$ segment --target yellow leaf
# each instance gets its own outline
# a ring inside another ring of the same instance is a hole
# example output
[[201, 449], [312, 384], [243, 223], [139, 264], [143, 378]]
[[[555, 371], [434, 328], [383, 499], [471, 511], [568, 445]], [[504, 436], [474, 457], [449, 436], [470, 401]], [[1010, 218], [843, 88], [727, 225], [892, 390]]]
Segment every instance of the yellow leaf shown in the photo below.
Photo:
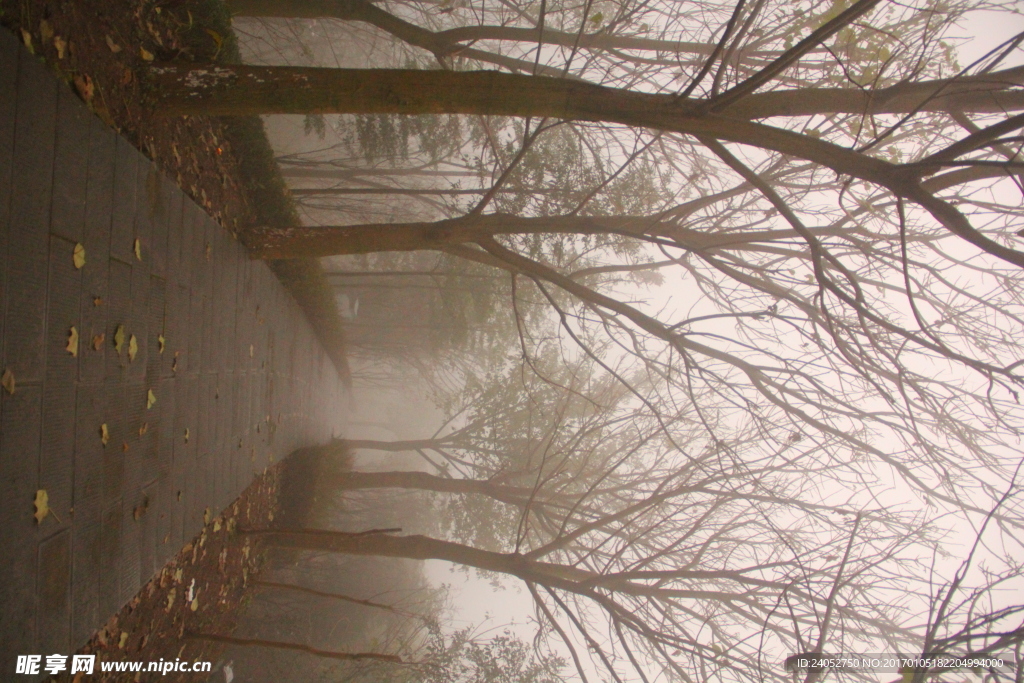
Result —
[[73, 262], [76, 269], [80, 269], [86, 264], [86, 252], [84, 247], [81, 243], [77, 243], [74, 248], [73, 255]]
[[48, 495], [47, 491], [43, 489], [38, 489], [34, 501], [35, 511], [34, 516], [38, 524], [41, 523], [45, 517], [49, 514], [48, 499]]
[[128, 638], [128, 631], [122, 631], [119, 641], [118, 647], [123, 650], [126, 645]]
[[12, 395], [15, 391], [15, 380], [13, 372], [9, 368], [4, 370], [0, 383], [7, 392]]
[[151, 388], [147, 393], [147, 404], [146, 406], [148, 410], [155, 404], [157, 400], [155, 395]]
[[110, 35], [105, 36], [105, 41], [108, 47], [112, 53], [118, 53], [122, 51], [122, 47], [115, 43], [115, 42]]
[[157, 340], [158, 344], [159, 353], [162, 354], [165, 349], [165, 339], [163, 335], [159, 335]]
[[143, 60], [148, 61], [153, 61], [155, 57], [152, 53], [148, 51], [144, 48], [140, 46], [140, 55]]
[[188, 443], [190, 436], [190, 430], [186, 427], [184, 434], [184, 439], [185, 443]]
[[95, 335], [92, 340], [92, 348], [96, 351], [100, 351], [102, 347], [102, 344], [105, 339], [105, 334], [101, 334], [99, 335]]
[[32, 37], [30, 33], [22, 27], [21, 32], [23, 42], [30, 53], [34, 54], [34, 50], [32, 42]]
[[193, 612], [197, 611], [199, 603], [198, 602], [198, 598], [194, 598], [190, 604], [190, 608]]
[[135, 239], [133, 247], [137, 260], [142, 261], [141, 249], [141, 245], [139, 239]]
[[176, 588], [171, 588], [167, 596], [167, 604], [165, 610], [166, 612], [170, 612], [175, 600], [176, 594]]
[[114, 338], [114, 345], [116, 352], [120, 355], [125, 339], [124, 329], [123, 325], [118, 325], [115, 331]]
[[73, 357], [77, 357], [79, 340], [79, 335], [75, 326], [70, 327], [66, 349]]
[[218, 33], [208, 28], [204, 30], [211, 36], [211, 37], [217, 45], [218, 49], [222, 46], [223, 40], [222, 36]]
[[130, 362], [134, 361], [138, 351], [138, 345], [136, 337], [133, 333], [129, 338], [128, 351], [128, 358]]
[[100, 428], [101, 441], [104, 447], [108, 444], [110, 436], [107, 424], [103, 423]]
[[55, 48], [57, 52], [58, 59], [61, 60], [66, 56], [67, 41], [60, 36], [55, 36], [53, 42]]

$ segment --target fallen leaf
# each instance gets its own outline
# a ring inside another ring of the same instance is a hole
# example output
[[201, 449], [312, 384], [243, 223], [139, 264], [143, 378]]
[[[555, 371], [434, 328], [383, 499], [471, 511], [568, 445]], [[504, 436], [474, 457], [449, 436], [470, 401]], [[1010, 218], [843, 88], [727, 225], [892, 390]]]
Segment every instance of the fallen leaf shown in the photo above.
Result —
[[15, 380], [13, 372], [9, 368], [4, 370], [0, 383], [7, 392], [12, 395], [15, 391]]
[[103, 423], [100, 428], [101, 442], [104, 447], [108, 444], [109, 440], [109, 432], [107, 424]]
[[[173, 577], [176, 583], [180, 583], [182, 580], [182, 575], [183, 573], [181, 568], [178, 568], [174, 573]], [[186, 552], [192, 548], [188, 548], [183, 550]]]
[[214, 520], [214, 524], [213, 529], [214, 532], [218, 532], [221, 528], [221, 522], [219, 516], [218, 518]]
[[21, 33], [24, 44], [30, 53], [34, 54], [34, 49], [32, 41], [32, 37], [30, 33], [22, 27]]
[[55, 36], [53, 42], [55, 48], [57, 52], [58, 59], [61, 60], [66, 56], [67, 42], [60, 36]]
[[136, 357], [138, 350], [138, 345], [136, 337], [133, 333], [129, 338], [128, 351], [128, 358], [130, 362], [133, 362]]
[[128, 637], [128, 632], [122, 630], [118, 645], [119, 649], [124, 649], [127, 643]]
[[119, 81], [122, 85], [127, 85], [131, 83], [134, 79], [134, 75], [131, 69], [126, 66], [122, 71]]
[[209, 506], [205, 508], [203, 520], [204, 520], [204, 524], [209, 524], [211, 515]]
[[94, 336], [92, 340], [92, 348], [96, 351], [100, 351], [103, 343], [105, 339], [105, 334], [100, 334]]
[[114, 347], [119, 356], [123, 345], [124, 344], [125, 338], [124, 328], [123, 325], [118, 325], [115, 331], [114, 338]]
[[197, 596], [195, 589], [196, 580], [193, 578], [187, 590], [186, 595], [186, 600], [191, 603]]
[[157, 401], [156, 397], [151, 388], [147, 392], [147, 402], [146, 406], [149, 410]]
[[144, 48], [140, 46], [140, 55], [143, 60], [148, 61], [153, 61], [155, 57], [154, 57], [153, 53], [150, 52]]
[[122, 51], [122, 47], [115, 42], [110, 35], [105, 36], [105, 41], [108, 47], [112, 53], [118, 53]]
[[162, 334], [157, 337], [158, 345], [158, 349], [160, 354], [164, 353], [165, 347], [165, 339]]
[[140, 428], [139, 429], [139, 435], [141, 436], [145, 435], [148, 431], [148, 423], [144, 422]]
[[195, 612], [198, 608], [199, 603], [198, 602], [198, 598], [196, 598], [191, 601], [190, 606], [191, 611]]
[[122, 451], [126, 453], [129, 449], [129, 445], [125, 440], [122, 444]]
[[73, 357], [77, 357], [78, 352], [79, 336], [78, 332], [75, 326], [72, 326], [69, 331], [66, 349]]
[[190, 430], [186, 427], [184, 434], [184, 439], [185, 443], [188, 443], [190, 436]]
[[95, 87], [91, 78], [91, 77], [86, 74], [79, 74], [74, 77], [73, 81], [77, 91], [82, 99], [87, 103], [91, 102], [94, 96]]
[[39, 489], [36, 493], [34, 502], [35, 510], [34, 516], [37, 523], [41, 523], [45, 517], [49, 514], [48, 499], [48, 492], [44, 489]]
[[97, 307], [101, 305], [102, 305], [103, 301], [102, 297], [96, 296], [98, 297], [94, 297], [93, 302], [94, 306]]
[[134, 241], [133, 249], [136, 256], [137, 260], [142, 261], [141, 248], [140, 240], [136, 238]]
[[251, 344], [249, 350], [250, 359], [254, 357], [254, 345]]
[[176, 589], [172, 588], [168, 593], [167, 598], [167, 604], [164, 612], [170, 612], [175, 600], [176, 594]]
[[81, 243], [77, 243], [74, 248], [73, 253], [73, 262], [76, 269], [80, 269], [86, 264], [86, 252], [84, 247]]

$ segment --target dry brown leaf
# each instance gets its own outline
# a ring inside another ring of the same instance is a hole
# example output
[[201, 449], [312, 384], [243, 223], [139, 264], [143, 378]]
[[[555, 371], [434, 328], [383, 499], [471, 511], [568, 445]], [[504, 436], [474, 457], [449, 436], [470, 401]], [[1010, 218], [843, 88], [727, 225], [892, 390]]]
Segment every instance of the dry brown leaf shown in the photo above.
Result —
[[97, 307], [101, 305], [102, 305], [103, 301], [102, 297], [96, 296], [98, 297], [94, 297], [93, 302], [94, 306]]
[[44, 489], [39, 489], [36, 493], [34, 503], [35, 509], [34, 516], [37, 523], [41, 523], [43, 520], [50, 512], [48, 504], [48, 492]]
[[139, 429], [139, 435], [141, 436], [145, 435], [148, 431], [148, 423], [143, 423], [141, 427]]
[[86, 252], [84, 247], [81, 243], [77, 243], [74, 247], [73, 254], [73, 262], [76, 269], [80, 269], [86, 264]]
[[49, 43], [52, 39], [54, 35], [54, 31], [50, 23], [46, 19], [40, 20], [39, 31], [43, 43]]
[[15, 391], [15, 378], [13, 373], [9, 368], [4, 370], [0, 383], [9, 394], [13, 395]]
[[75, 325], [70, 327], [66, 349], [73, 357], [77, 357], [79, 341], [79, 335]]
[[102, 333], [94, 336], [92, 340], [92, 348], [96, 351], [100, 351], [103, 343], [105, 339], [105, 334]]
[[122, 51], [122, 47], [115, 42], [110, 35], [105, 35], [105, 41], [108, 47], [112, 53], [118, 53]]
[[95, 87], [91, 77], [86, 74], [79, 74], [74, 77], [73, 81], [77, 91], [81, 98], [87, 103], [91, 103], [94, 96]]

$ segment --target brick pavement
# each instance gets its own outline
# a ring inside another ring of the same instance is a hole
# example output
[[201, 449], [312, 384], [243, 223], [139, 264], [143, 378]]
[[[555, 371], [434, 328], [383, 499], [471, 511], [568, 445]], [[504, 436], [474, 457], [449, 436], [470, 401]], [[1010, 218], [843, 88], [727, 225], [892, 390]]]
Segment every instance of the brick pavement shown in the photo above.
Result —
[[[8, 33], [0, 29], [0, 370], [13, 373], [15, 391], [0, 390], [0, 673], [0, 679], [10, 679], [16, 653], [71, 653], [127, 601], [202, 526], [204, 510], [220, 511], [236, 498], [255, 472], [294, 449], [340, 434], [343, 386], [299, 308], [263, 263], [249, 260], [240, 244], [155, 169], [153, 164], [89, 112], [76, 96]], [[32, 503], [39, 489], [47, 491], [52, 513], [37, 524]], [[66, 350], [72, 325], [79, 336], [77, 356]], [[85, 248], [85, 266], [75, 268], [75, 244]], [[120, 329], [125, 337], [119, 353], [113, 343]], [[103, 444], [102, 424], [110, 438]]]

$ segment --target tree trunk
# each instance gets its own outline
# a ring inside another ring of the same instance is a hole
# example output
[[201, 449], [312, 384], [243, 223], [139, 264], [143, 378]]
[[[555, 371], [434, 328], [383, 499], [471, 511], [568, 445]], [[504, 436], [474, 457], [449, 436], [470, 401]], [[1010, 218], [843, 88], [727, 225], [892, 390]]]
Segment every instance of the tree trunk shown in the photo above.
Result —
[[[656, 237], [670, 239], [680, 247], [701, 250], [735, 247], [781, 239], [791, 239], [798, 236], [794, 230], [772, 230], [717, 234], [702, 233], [679, 226], [676, 221], [661, 223], [659, 216], [580, 216], [522, 217], [504, 214], [487, 214], [480, 216], [466, 216], [434, 222], [252, 229], [243, 237], [254, 258], [283, 259], [393, 251], [442, 250], [450, 246], [481, 242], [500, 234], [615, 234], [642, 239]], [[815, 234], [835, 234], [839, 231], [826, 230]]]
[[[635, 50], [674, 53], [688, 53], [705, 56], [713, 52], [715, 44], [612, 35], [604, 31], [589, 33], [565, 32], [550, 28], [544, 29], [490, 25], [460, 27], [438, 32], [428, 30], [401, 19], [364, 0], [228, 0], [226, 4], [233, 15], [286, 18], [331, 18], [369, 23], [413, 46], [421, 47], [439, 56], [446, 56], [460, 53], [467, 49], [465, 44], [483, 40], [508, 41], [607, 50]], [[774, 51], [751, 51], [749, 56], [774, 56]]]
[[[290, 189], [290, 193], [295, 196], [365, 195], [363, 194], [398, 195], [412, 196], [416, 195], [439, 196], [482, 195], [491, 192], [493, 188], [472, 189], [450, 188], [427, 188], [367, 187], [355, 188], [347, 187], [345, 188], [306, 188]], [[557, 188], [545, 188], [527, 189], [502, 187], [492, 191], [501, 194], [516, 193], [516, 194], [545, 196], [571, 194], [580, 194], [579, 190], [569, 190]]]
[[443, 439], [431, 439], [409, 440], [387, 441], [371, 440], [367, 439], [357, 440], [346, 439], [343, 444], [350, 449], [370, 449], [381, 450], [391, 452], [398, 452], [421, 449], [428, 449], [450, 445], [450, 443]]
[[337, 69], [227, 65], [162, 64], [149, 67], [150, 98], [155, 112], [162, 115], [208, 115], [241, 116], [279, 113], [456, 114], [538, 117], [611, 123], [709, 137], [759, 147], [806, 159], [839, 172], [888, 187], [898, 187], [912, 176], [897, 166], [810, 136], [721, 115], [696, 113], [698, 102], [673, 95], [638, 92], [561, 79], [486, 71], [463, 72], [405, 69]]
[[330, 482], [345, 490], [354, 490], [384, 488], [412, 489], [445, 493], [470, 494], [479, 494], [510, 505], [521, 506], [526, 503], [530, 496], [532, 489], [499, 485], [486, 480], [444, 478], [424, 472], [402, 471], [388, 472], [349, 472], [331, 477]]

